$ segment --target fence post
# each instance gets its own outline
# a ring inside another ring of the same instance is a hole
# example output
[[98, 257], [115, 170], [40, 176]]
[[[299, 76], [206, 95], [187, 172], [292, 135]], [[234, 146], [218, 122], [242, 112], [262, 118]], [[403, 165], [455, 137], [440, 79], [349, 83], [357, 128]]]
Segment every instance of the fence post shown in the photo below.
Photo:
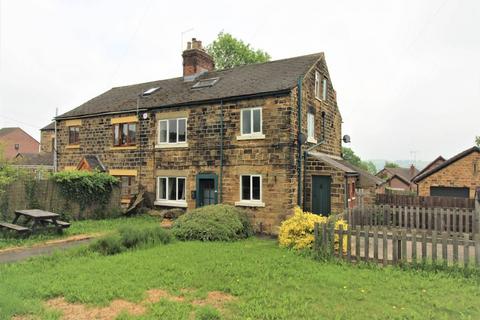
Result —
[[319, 224], [320, 223], [316, 222], [314, 224], [314, 249], [317, 250], [318, 250], [319, 246]]

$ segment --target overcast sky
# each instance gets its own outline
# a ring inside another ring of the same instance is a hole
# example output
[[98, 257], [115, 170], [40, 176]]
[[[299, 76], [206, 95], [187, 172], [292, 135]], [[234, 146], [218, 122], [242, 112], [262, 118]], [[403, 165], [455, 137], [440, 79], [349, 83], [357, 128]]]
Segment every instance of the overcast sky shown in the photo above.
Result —
[[58, 107], [60, 113], [66, 112], [112, 87], [181, 76], [181, 32], [194, 28], [184, 35], [184, 39], [195, 37], [209, 44], [222, 30], [270, 53], [273, 60], [324, 51], [344, 121], [343, 133], [351, 135], [351, 146], [362, 158], [413, 159], [412, 151], [416, 151], [417, 159], [430, 160], [439, 155], [449, 157], [473, 145], [474, 135], [480, 135], [480, 0], [348, 1], [157, 1], [153, 0], [121, 1], [50, 1], [0, 0], [0, 126], [20, 126], [38, 139], [40, 127], [48, 124]]

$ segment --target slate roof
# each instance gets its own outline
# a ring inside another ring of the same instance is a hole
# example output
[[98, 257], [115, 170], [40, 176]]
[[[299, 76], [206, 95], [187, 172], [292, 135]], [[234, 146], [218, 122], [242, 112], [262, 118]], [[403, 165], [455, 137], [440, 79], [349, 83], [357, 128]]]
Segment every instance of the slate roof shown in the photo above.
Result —
[[309, 154], [308, 155], [325, 162], [330, 165], [348, 174], [355, 175], [359, 174], [358, 173], [357, 171], [349, 166], [345, 165], [342, 159], [336, 159], [333, 157], [329, 155], [323, 153], [311, 151], [307, 153]]
[[[150, 88], [159, 87], [161, 88], [150, 95], [140, 98], [140, 110], [172, 106], [205, 103], [211, 101], [263, 94], [280, 92], [290, 90], [296, 86], [298, 78], [306, 74], [316, 61], [323, 57], [323, 53], [314, 54], [262, 63], [239, 66], [229, 69], [207, 72], [191, 82], [185, 82], [183, 77], [169, 79], [113, 88], [102, 94], [90, 100], [76, 108], [57, 117], [58, 119], [88, 116], [105, 113], [132, 111], [136, 110], [138, 96]], [[199, 89], [191, 89], [198, 80], [216, 78], [220, 78], [213, 86]]]
[[400, 167], [396, 168], [392, 168], [386, 167], [383, 169], [389, 172], [390, 172], [392, 176], [396, 176], [403, 180], [407, 183], [410, 183], [415, 176], [419, 173], [418, 169], [414, 168], [413, 173], [410, 168], [402, 168]]
[[474, 152], [479, 152], [480, 154], [480, 147], [475, 146], [473, 147], [468, 149], [456, 155], [430, 170], [420, 175], [416, 176], [413, 182], [417, 183], [430, 175], [439, 171], [453, 163], [457, 161]]
[[88, 163], [89, 167], [93, 170], [97, 170], [101, 172], [105, 172], [106, 170], [105, 166], [103, 164], [96, 155], [85, 155], [81, 161], [80, 160], [79, 165], [82, 163], [83, 159]]
[[356, 166], [345, 160], [341, 160], [340, 162], [346, 166], [349, 167], [359, 173], [359, 181], [358, 186], [361, 188], [378, 186], [384, 183], [384, 181], [380, 178]]
[[14, 160], [16, 165], [27, 165], [32, 166], [30, 165], [47, 166], [53, 166], [53, 153], [18, 153]]
[[54, 130], [55, 128], [55, 122], [53, 121], [46, 126], [40, 129], [41, 131], [48, 130]]
[[418, 173], [413, 179], [413, 180], [418, 176], [432, 169], [442, 163], [446, 161], [446, 159], [442, 156], [438, 156], [436, 159], [431, 162], [421, 170]]

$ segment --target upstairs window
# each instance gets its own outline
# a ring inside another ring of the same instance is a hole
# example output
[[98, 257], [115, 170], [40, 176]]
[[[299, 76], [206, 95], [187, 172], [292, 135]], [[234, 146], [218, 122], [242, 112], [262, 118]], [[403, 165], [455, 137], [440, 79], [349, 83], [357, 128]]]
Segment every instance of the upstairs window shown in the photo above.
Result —
[[307, 141], [310, 142], [315, 142], [315, 117], [313, 113], [312, 112], [308, 112], [307, 117]]
[[249, 108], [241, 110], [241, 135], [262, 135], [262, 108], [258, 107], [256, 108]]
[[194, 89], [198, 89], [207, 87], [211, 87], [216, 84], [216, 83], [219, 79], [218, 76], [217, 78], [213, 78], [201, 80], [196, 83], [191, 87]]
[[159, 120], [158, 140], [159, 144], [172, 144], [185, 143], [187, 140], [187, 118], [176, 118], [178, 119]]
[[322, 81], [322, 100], [324, 100], [324, 102], [327, 98], [327, 94], [328, 86], [327, 79], [325, 76]]
[[78, 126], [70, 126], [69, 129], [69, 139], [68, 141], [70, 145], [77, 145], [80, 143], [79, 134], [80, 127]]
[[320, 79], [321, 77], [319, 72], [317, 70], [315, 73], [315, 96], [317, 99], [321, 99], [321, 94], [320, 90], [321, 86]]
[[114, 134], [114, 146], [132, 146], [136, 145], [136, 132], [137, 124], [135, 123], [119, 123], [121, 124], [116, 124], [113, 126]]

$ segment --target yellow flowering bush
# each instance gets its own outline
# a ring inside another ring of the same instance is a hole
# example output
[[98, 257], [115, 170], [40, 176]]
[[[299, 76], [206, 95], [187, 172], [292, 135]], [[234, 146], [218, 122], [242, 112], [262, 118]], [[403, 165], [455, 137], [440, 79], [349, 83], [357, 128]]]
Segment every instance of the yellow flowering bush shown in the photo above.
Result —
[[321, 223], [326, 223], [328, 218], [308, 212], [303, 212], [301, 208], [296, 207], [293, 216], [286, 220], [281, 225], [279, 235], [279, 240], [280, 246], [298, 249], [311, 248], [314, 241], [314, 225], [316, 222]]
[[[328, 223], [329, 219], [324, 216], [314, 214], [309, 212], [305, 212], [297, 206], [294, 211], [294, 215], [282, 223], [279, 232], [279, 246], [300, 249], [311, 248], [314, 242], [314, 227], [315, 223]], [[335, 229], [338, 230], [342, 224], [343, 230], [347, 230], [348, 226], [345, 220], [341, 219], [335, 220]], [[338, 250], [339, 240], [339, 235], [335, 235], [334, 242], [335, 240], [335, 249]], [[343, 250], [345, 253], [347, 246], [347, 239], [344, 235], [343, 244]]]

